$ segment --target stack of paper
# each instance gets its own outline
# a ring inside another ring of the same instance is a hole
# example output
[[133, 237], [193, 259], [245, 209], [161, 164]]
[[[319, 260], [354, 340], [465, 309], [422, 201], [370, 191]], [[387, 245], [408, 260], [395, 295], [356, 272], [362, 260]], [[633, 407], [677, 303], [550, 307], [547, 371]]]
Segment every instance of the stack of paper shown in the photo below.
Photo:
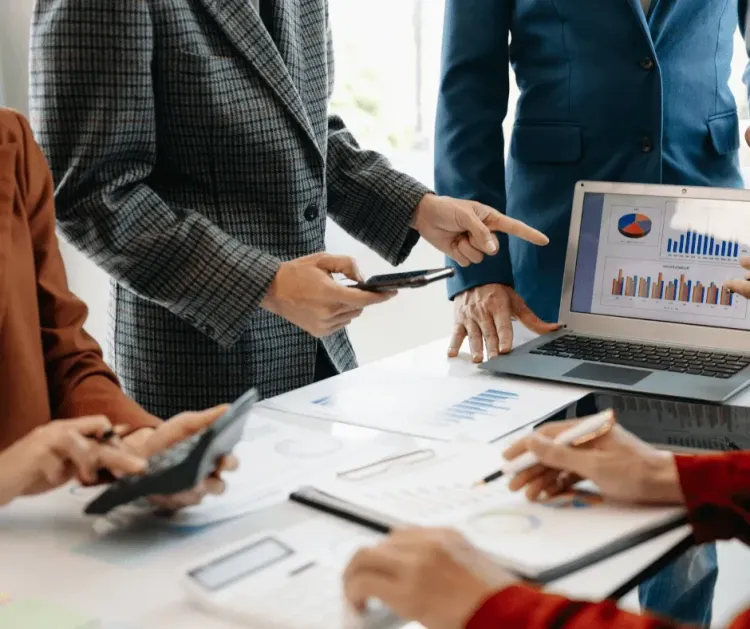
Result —
[[385, 458], [403, 450], [404, 445], [391, 437], [361, 442], [345, 441], [326, 432], [310, 429], [270, 419], [255, 411], [248, 420], [243, 438], [233, 452], [241, 464], [237, 471], [222, 475], [228, 487], [222, 496], [207, 496], [200, 505], [179, 511], [169, 521], [177, 526], [200, 526], [238, 516], [287, 500], [289, 493], [314, 479], [342, 470], [346, 470]]
[[578, 388], [497, 378], [435, 378], [423, 375], [416, 376], [390, 371], [368, 368], [347, 373], [337, 378], [321, 382], [264, 402], [263, 406], [294, 414], [445, 441], [460, 439], [488, 442], [498, 439], [530, 424], [536, 423], [577, 401], [584, 393]]

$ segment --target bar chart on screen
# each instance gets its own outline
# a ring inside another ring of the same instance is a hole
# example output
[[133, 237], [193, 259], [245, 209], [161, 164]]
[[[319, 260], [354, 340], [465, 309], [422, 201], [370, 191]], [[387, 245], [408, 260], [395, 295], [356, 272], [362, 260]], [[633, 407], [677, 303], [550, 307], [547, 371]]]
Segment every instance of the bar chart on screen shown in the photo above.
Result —
[[742, 320], [747, 318], [748, 310], [747, 300], [731, 292], [726, 286], [727, 281], [739, 276], [734, 267], [699, 264], [665, 264], [655, 260], [639, 260], [619, 258], [608, 258], [605, 263], [600, 303], [604, 306], [625, 308], [624, 312], [638, 310], [686, 313], [709, 316], [713, 319]]
[[704, 262], [727, 263], [736, 264], [740, 257], [748, 253], [746, 246], [742, 245], [736, 240], [722, 239], [709, 234], [700, 233], [690, 229], [684, 232], [673, 231], [666, 236], [661, 256], [668, 259], [683, 259], [700, 260]]

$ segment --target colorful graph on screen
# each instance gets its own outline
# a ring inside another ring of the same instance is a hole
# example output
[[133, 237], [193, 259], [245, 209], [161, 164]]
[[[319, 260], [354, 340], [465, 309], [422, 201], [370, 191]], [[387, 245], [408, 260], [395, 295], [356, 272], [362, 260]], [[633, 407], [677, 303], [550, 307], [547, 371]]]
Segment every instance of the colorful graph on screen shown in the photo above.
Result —
[[707, 285], [699, 281], [692, 281], [682, 274], [678, 278], [666, 279], [661, 271], [655, 278], [651, 276], [625, 276], [623, 270], [619, 269], [618, 276], [612, 280], [612, 296], [638, 297], [649, 299], [713, 305], [732, 306], [734, 295], [725, 287], [712, 282]]
[[639, 239], [648, 235], [652, 229], [652, 221], [647, 215], [640, 213], [629, 213], [622, 216], [618, 221], [618, 230], [621, 235], [627, 238], [634, 239]]
[[666, 248], [666, 256], [698, 257], [712, 259], [737, 259], [741, 253], [738, 241], [724, 240], [690, 230], [683, 233], [667, 239]]

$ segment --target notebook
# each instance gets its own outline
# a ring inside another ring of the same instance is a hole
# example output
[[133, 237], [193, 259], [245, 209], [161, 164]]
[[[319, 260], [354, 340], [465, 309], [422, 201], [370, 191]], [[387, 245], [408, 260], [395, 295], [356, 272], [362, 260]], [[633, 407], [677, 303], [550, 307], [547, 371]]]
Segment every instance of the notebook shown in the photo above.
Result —
[[623, 505], [605, 500], [593, 485], [580, 485], [570, 492], [541, 503], [531, 503], [521, 494], [510, 492], [504, 479], [476, 488], [475, 482], [497, 469], [501, 454], [497, 447], [477, 444], [448, 444], [413, 452], [342, 473], [293, 493], [293, 501], [385, 533], [396, 527], [413, 526], [437, 526], [455, 528], [502, 565], [525, 579], [540, 583], [550, 582], [658, 536], [686, 522], [684, 508]]

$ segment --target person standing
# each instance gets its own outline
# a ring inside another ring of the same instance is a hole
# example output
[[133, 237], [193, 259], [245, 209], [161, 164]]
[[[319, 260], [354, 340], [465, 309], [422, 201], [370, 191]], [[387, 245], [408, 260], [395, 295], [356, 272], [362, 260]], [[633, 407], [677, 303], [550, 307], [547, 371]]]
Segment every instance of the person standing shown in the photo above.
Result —
[[[556, 329], [574, 185], [577, 180], [593, 180], [731, 187], [743, 187], [738, 161], [739, 127], [735, 100], [728, 86], [738, 14], [744, 33], [746, 0], [612, 0], [587, 4], [572, 0], [447, 0], [436, 130], [435, 169], [437, 193], [486, 203], [547, 233], [551, 245], [539, 250], [501, 238], [500, 254], [471, 267], [458, 269], [448, 288], [455, 305], [455, 330], [447, 353], [455, 357], [467, 336], [474, 362], [511, 350], [513, 338], [512, 319], [517, 319], [539, 335]], [[713, 590], [717, 573], [715, 547], [708, 546], [686, 556], [640, 589], [642, 605], [688, 623], [710, 625]], [[507, 162], [504, 156], [503, 122], [508, 109], [510, 62], [520, 91]]]
[[421, 184], [394, 170], [381, 155], [361, 149], [340, 118], [327, 114], [333, 82], [333, 58], [327, 0], [38, 0], [32, 24], [30, 105], [33, 126], [54, 174], [59, 224], [64, 234], [112, 277], [110, 333], [113, 364], [127, 392], [153, 413], [166, 417], [184, 406], [200, 408], [234, 398], [253, 385], [267, 398], [355, 366], [354, 352], [343, 328], [364, 309], [390, 297], [342, 287], [331, 276], [336, 273], [360, 279], [353, 259], [324, 253], [325, 220], [329, 215], [348, 232], [394, 264], [403, 262], [420, 236], [464, 265], [498, 251], [494, 231], [510, 231], [543, 244], [545, 237], [481, 204], [436, 196]]

